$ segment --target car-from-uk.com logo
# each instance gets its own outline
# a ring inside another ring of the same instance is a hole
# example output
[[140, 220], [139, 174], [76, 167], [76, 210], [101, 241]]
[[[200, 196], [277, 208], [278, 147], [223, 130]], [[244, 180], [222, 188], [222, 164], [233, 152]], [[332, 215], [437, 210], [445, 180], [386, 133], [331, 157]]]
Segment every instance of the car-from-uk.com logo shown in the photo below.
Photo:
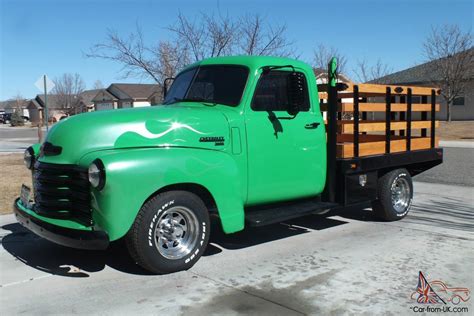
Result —
[[445, 312], [450, 313], [468, 313], [470, 309], [466, 306], [462, 306], [470, 299], [470, 289], [463, 287], [449, 287], [446, 283], [439, 280], [428, 281], [423, 273], [420, 270], [418, 277], [418, 284], [416, 290], [411, 295], [412, 300], [416, 301], [416, 305], [409, 307], [413, 312], [428, 313], [441, 313]]

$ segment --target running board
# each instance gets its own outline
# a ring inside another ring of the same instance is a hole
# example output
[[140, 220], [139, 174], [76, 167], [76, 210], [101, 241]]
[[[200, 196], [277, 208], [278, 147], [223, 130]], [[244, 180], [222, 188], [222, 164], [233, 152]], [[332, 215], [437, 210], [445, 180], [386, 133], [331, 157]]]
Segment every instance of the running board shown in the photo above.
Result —
[[280, 205], [265, 206], [259, 209], [253, 206], [251, 210], [246, 210], [245, 218], [246, 222], [249, 226], [262, 226], [277, 223], [310, 214], [323, 214], [340, 205], [336, 203], [332, 203], [306, 200], [302, 202], [279, 204]]

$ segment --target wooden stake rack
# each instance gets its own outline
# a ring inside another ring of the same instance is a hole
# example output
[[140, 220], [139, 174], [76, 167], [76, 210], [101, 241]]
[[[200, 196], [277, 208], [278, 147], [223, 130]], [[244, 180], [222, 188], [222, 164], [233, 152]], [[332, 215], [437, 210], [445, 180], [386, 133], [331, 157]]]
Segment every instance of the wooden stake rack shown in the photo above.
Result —
[[[384, 154], [434, 148], [438, 146], [438, 140], [435, 135], [435, 130], [439, 123], [436, 119], [436, 113], [441, 108], [436, 102], [436, 97], [440, 92], [437, 88], [367, 84], [342, 84], [338, 90], [337, 121], [337, 144], [336, 148], [337, 158], [349, 158]], [[327, 84], [318, 85], [321, 111], [327, 111]], [[416, 119], [412, 119], [414, 112], [420, 113]], [[414, 99], [418, 103], [413, 103]]]

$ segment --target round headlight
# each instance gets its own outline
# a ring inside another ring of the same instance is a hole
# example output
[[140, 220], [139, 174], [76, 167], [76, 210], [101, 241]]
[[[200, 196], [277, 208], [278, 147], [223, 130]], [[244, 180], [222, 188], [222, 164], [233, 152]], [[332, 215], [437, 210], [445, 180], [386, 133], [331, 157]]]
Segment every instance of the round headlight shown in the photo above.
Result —
[[98, 190], [100, 190], [104, 187], [105, 183], [105, 169], [103, 163], [99, 160], [97, 159], [91, 163], [88, 169], [88, 175], [89, 181], [92, 186]]
[[25, 166], [29, 169], [32, 169], [34, 165], [34, 159], [35, 161], [34, 152], [32, 148], [33, 147], [29, 147], [25, 150], [24, 155], [24, 162]]

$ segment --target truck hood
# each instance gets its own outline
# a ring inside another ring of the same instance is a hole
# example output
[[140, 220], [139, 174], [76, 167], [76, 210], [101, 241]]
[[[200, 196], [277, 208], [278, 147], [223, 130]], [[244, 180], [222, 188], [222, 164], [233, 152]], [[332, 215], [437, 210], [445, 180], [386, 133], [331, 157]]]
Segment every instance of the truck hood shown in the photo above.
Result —
[[45, 153], [41, 159], [57, 163], [75, 163], [84, 155], [93, 151], [109, 149], [117, 149], [147, 147], [188, 147], [218, 150], [225, 150], [229, 144], [229, 124], [223, 113], [215, 108], [198, 104], [189, 105], [177, 103], [167, 106], [162, 105], [150, 107], [91, 112], [77, 115], [68, 118], [55, 124], [48, 134], [46, 140], [53, 145], [61, 147], [61, 154], [57, 156], [49, 156]]

